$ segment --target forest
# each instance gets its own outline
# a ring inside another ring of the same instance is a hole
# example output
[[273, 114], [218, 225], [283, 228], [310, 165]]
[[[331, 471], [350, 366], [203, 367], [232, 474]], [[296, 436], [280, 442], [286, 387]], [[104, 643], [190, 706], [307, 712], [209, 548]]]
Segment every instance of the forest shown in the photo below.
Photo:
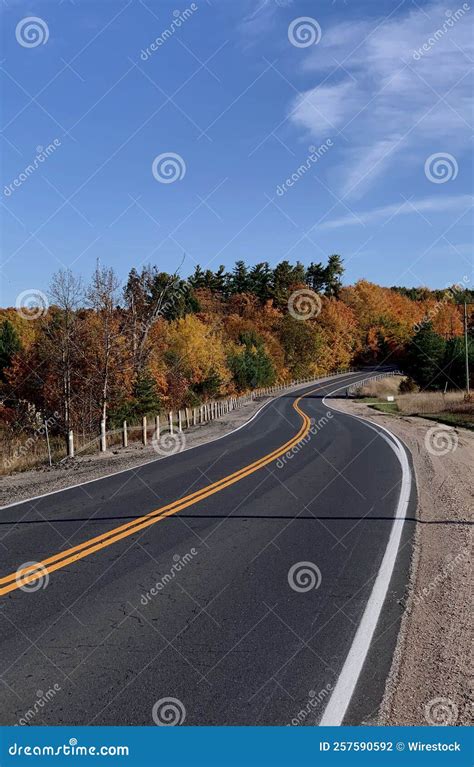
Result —
[[41, 303], [0, 309], [0, 417], [3, 431], [17, 432], [53, 415], [56, 433], [66, 435], [70, 429], [84, 436], [97, 434], [102, 420], [110, 430], [126, 419], [132, 423], [143, 415], [179, 408], [194, 407], [206, 401], [304, 377], [324, 375], [353, 366], [390, 363], [401, 368], [415, 387], [437, 390], [465, 388], [464, 301], [468, 304], [468, 352], [474, 369], [473, 293], [463, 284], [435, 291], [424, 288], [381, 287], [365, 280], [345, 286], [343, 259], [338, 255], [330, 255], [326, 263], [294, 264], [284, 260], [273, 268], [265, 261], [248, 268], [241, 260], [228, 272], [222, 265], [215, 271], [197, 266], [189, 278], [163, 272], [153, 265], [131, 270], [124, 285], [112, 268], [98, 263], [87, 285], [70, 270], [57, 271]]

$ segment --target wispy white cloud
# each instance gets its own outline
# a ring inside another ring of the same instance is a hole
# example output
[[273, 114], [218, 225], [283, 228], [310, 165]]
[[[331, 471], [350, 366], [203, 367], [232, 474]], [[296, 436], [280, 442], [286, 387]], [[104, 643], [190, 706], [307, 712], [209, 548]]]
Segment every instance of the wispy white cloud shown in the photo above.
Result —
[[244, 10], [248, 9], [243, 17], [240, 26], [241, 37], [244, 42], [245, 46], [253, 45], [259, 41], [263, 35], [268, 34], [275, 24], [275, 17], [278, 11], [279, 7], [273, 0], [252, 0], [249, 6], [243, 5]]
[[[366, 21], [350, 24], [343, 22], [323, 31], [321, 42], [311, 49], [303, 65], [303, 71], [321, 82], [292, 101], [291, 120], [314, 138], [342, 132], [347, 141], [340, 172], [341, 179], [340, 192], [347, 197], [360, 197], [395, 160], [413, 160], [413, 152], [424, 151], [427, 141], [436, 139], [441, 150], [452, 152], [465, 150], [472, 135], [472, 83], [469, 77], [474, 57], [474, 41], [471, 24], [473, 11], [468, 9], [456, 21], [439, 1], [400, 15], [395, 15], [382, 22]], [[429, 44], [428, 50], [422, 51], [423, 44]]]
[[401, 215], [435, 213], [456, 210], [460, 212], [465, 209], [473, 206], [474, 197], [470, 195], [456, 195], [454, 196], [443, 196], [429, 197], [416, 200], [402, 201], [363, 212], [357, 212], [353, 215], [349, 214], [338, 218], [322, 222], [318, 228], [337, 228], [349, 225], [371, 224], [380, 221], [386, 221]]

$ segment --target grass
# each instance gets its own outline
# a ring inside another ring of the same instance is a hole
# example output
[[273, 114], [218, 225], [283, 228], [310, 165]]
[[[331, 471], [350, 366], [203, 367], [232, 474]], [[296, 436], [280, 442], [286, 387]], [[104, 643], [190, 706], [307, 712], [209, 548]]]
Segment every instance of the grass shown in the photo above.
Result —
[[[400, 414], [421, 417], [451, 426], [474, 430], [474, 401], [466, 401], [462, 391], [450, 392], [421, 392], [406, 394], [398, 394], [398, 387], [401, 377], [390, 377], [366, 384], [357, 393], [357, 399], [367, 404], [373, 409], [386, 414]], [[395, 396], [395, 402], [387, 402], [386, 397], [390, 395]]]
[[370, 405], [371, 408], [380, 412], [388, 414], [394, 414], [399, 412], [399, 410], [396, 402], [376, 402]]
[[436, 414], [427, 414], [420, 416], [426, 419], [434, 421], [455, 427], [462, 427], [470, 430], [474, 430], [474, 416], [470, 420], [460, 414], [456, 413], [443, 412]]
[[388, 377], [374, 381], [369, 381], [362, 386], [357, 391], [357, 396], [377, 401], [389, 395], [393, 396], [398, 395], [399, 385], [404, 376], [388, 376]]
[[445, 392], [422, 392], [410, 394], [397, 395], [397, 401], [400, 411], [406, 414], [417, 414], [422, 415], [446, 412], [465, 413], [474, 413], [474, 402], [466, 402], [464, 399], [464, 392]]

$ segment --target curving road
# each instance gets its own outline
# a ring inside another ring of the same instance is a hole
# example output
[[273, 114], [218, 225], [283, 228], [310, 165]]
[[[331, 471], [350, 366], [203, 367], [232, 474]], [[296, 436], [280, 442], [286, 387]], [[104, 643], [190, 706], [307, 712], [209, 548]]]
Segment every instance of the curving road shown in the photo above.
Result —
[[[167, 713], [159, 701], [173, 697], [171, 715], [190, 725], [317, 724], [323, 715], [353, 724], [371, 720], [377, 710], [396, 638], [410, 547], [410, 524], [402, 526], [400, 547], [394, 522], [404, 491], [401, 461], [390, 437], [356, 419], [336, 412], [337, 400], [323, 401], [323, 397], [370, 374], [349, 374], [275, 399], [243, 428], [219, 440], [142, 467], [1, 510], [0, 639], [1, 723], [58, 724], [151, 725]], [[31, 561], [42, 563], [41, 580], [16, 577], [18, 568]], [[374, 617], [377, 624], [367, 656], [370, 635], [364, 626]], [[387, 555], [400, 550], [391, 576]], [[388, 594], [380, 614], [373, 599], [382, 600]]]

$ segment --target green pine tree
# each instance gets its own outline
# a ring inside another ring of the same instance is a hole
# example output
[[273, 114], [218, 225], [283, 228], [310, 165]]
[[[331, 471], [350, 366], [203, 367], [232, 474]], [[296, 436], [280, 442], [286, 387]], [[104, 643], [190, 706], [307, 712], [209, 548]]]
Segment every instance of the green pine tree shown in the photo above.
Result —
[[0, 378], [4, 379], [4, 370], [9, 367], [15, 354], [21, 350], [21, 344], [18, 334], [13, 324], [8, 320], [4, 320], [0, 326]]

